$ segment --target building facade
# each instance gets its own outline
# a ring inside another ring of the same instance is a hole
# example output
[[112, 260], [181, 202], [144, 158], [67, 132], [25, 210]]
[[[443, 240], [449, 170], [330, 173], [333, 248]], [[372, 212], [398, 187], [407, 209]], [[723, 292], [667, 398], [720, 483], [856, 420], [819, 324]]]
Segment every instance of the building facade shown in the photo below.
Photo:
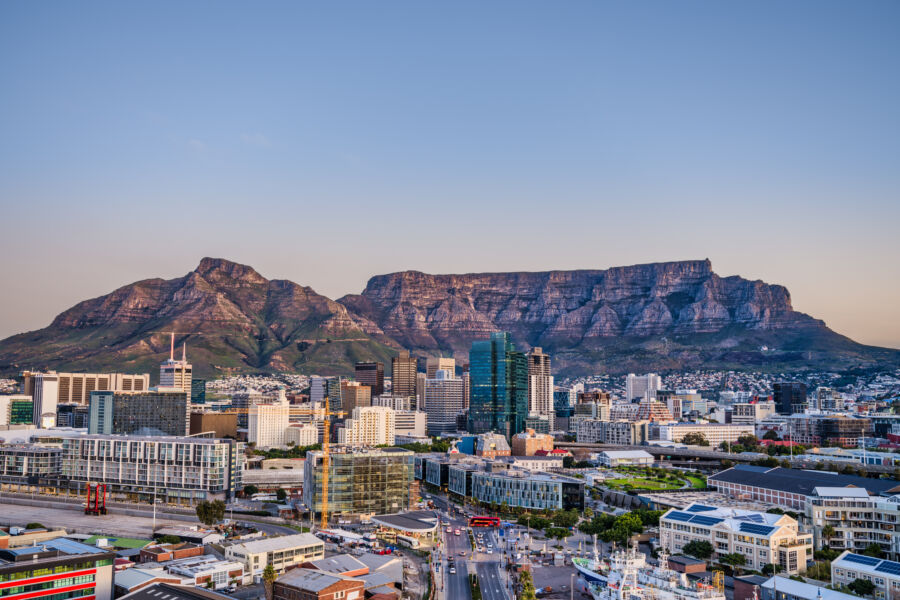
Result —
[[632, 373], [626, 376], [625, 397], [628, 402], [634, 399], [655, 398], [657, 392], [661, 387], [661, 380], [660, 376], [654, 373], [639, 376]]
[[442, 357], [428, 357], [426, 360], [426, 379], [436, 379], [438, 371], [443, 370], [449, 371], [451, 377], [455, 377], [456, 369], [456, 362], [454, 358]]
[[548, 418], [550, 430], [556, 430], [554, 421], [555, 415], [553, 397], [554, 379], [551, 373], [551, 363], [550, 356], [544, 353], [541, 347], [535, 347], [526, 355], [528, 366], [528, 379], [529, 413]]
[[391, 367], [392, 365], [392, 394], [396, 396], [411, 397], [415, 397], [416, 392], [415, 387], [416, 383], [417, 363], [417, 359], [411, 356], [408, 350], [402, 350], [397, 357], [392, 358]]
[[778, 413], [785, 414], [802, 413], [807, 407], [807, 388], [806, 384], [797, 382], [778, 382], [773, 385], [773, 399]]
[[340, 409], [348, 415], [357, 407], [366, 407], [371, 406], [371, 388], [368, 386], [356, 381], [341, 381], [341, 404]]
[[285, 434], [290, 422], [290, 406], [285, 396], [284, 390], [279, 390], [278, 398], [271, 402], [254, 404], [248, 410], [248, 441], [261, 449], [286, 446]]
[[606, 421], [594, 419], [588, 419], [579, 422], [577, 426], [576, 438], [579, 443], [600, 443], [620, 445], [638, 445], [649, 440], [649, 421]]
[[56, 538], [25, 547], [0, 550], [0, 594], [13, 600], [27, 599], [32, 600], [113, 600], [113, 565], [116, 554], [64, 538]]
[[343, 428], [338, 431], [338, 443], [356, 447], [386, 445], [393, 445], [395, 441], [395, 413], [392, 408], [378, 406], [356, 407], [352, 413], [352, 418], [346, 420]]
[[544, 433], [536, 433], [532, 428], [525, 431], [514, 435], [512, 439], [511, 450], [512, 455], [517, 456], [534, 456], [536, 452], [541, 451], [550, 452], [554, 448], [552, 435]]
[[324, 542], [317, 537], [309, 533], [272, 537], [229, 545], [224, 548], [224, 556], [226, 560], [242, 563], [246, 574], [256, 581], [260, 577], [267, 566], [271, 565], [277, 573], [282, 573], [305, 562], [324, 558]]
[[384, 391], [384, 364], [380, 362], [357, 362], [355, 366], [355, 377], [358, 382], [369, 387], [373, 396], [381, 395]]
[[456, 422], [457, 416], [465, 410], [464, 383], [462, 379], [453, 377], [452, 371], [442, 369], [436, 371], [435, 377], [425, 379], [424, 410], [427, 415], [427, 434], [436, 436], [457, 431]]
[[716, 423], [678, 423], [666, 425], [658, 425], [659, 440], [680, 443], [687, 434], [701, 434], [711, 447], [716, 447], [724, 442], [735, 443], [742, 436], [748, 435], [755, 437], [755, 426], [747, 425]]
[[121, 392], [95, 391], [91, 393], [88, 429], [88, 433], [107, 434], [151, 435], [188, 436], [190, 431], [190, 405], [189, 394], [174, 388], [153, 388], [143, 392]]
[[524, 354], [516, 351], [508, 333], [493, 333], [489, 340], [473, 341], [470, 352], [470, 372], [471, 392], [468, 419], [468, 430], [473, 433], [498, 432], [508, 438], [524, 429], [524, 420], [528, 413], [527, 362]]

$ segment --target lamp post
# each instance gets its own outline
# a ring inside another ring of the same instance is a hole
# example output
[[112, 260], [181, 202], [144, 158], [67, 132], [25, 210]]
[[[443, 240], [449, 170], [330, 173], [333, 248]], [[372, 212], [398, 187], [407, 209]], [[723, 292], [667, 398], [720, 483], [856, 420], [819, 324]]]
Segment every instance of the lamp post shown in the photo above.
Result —
[[574, 579], [575, 573], [571, 573], [570, 576], [570, 600], [574, 600]]

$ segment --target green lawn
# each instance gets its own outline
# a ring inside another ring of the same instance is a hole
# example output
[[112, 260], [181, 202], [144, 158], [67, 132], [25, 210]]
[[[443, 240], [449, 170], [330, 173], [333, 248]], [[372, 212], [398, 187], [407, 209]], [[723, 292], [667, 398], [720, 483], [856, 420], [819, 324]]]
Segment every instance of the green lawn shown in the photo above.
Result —
[[702, 489], [707, 486], [706, 482], [703, 478], [696, 476], [690, 475], [685, 476], [691, 483], [694, 488]]
[[668, 481], [663, 482], [658, 480], [638, 477], [628, 478], [608, 479], [603, 484], [612, 489], [623, 489], [626, 484], [630, 484], [632, 489], [667, 490], [680, 489], [682, 484]]

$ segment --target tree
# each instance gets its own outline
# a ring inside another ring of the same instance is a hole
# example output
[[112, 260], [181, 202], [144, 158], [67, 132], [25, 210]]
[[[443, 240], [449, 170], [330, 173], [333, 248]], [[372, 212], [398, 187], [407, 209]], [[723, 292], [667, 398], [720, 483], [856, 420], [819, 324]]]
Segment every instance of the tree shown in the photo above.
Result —
[[703, 434], [699, 432], [692, 432], [683, 436], [681, 442], [687, 445], [704, 446], [710, 446], [709, 442]]
[[747, 447], [754, 447], [758, 445], [758, 440], [755, 435], [750, 434], [746, 434], [739, 437], [737, 441], [739, 445]]
[[825, 542], [824, 546], [830, 546], [830, 540], [836, 536], [836, 531], [832, 525], [828, 524], [822, 528], [821, 534]]
[[571, 456], [567, 456], [563, 458], [563, 467], [567, 469], [572, 468], [573, 468], [575, 464], [575, 459]]
[[707, 541], [694, 540], [686, 544], [683, 548], [683, 552], [698, 559], [704, 560], [709, 559], [712, 555], [714, 550], [712, 544]]
[[772, 575], [783, 571], [783, 567], [779, 565], [772, 563], [768, 563], [762, 567], [762, 573], [765, 575]]
[[219, 499], [214, 501], [204, 501], [199, 503], [196, 507], [196, 513], [199, 520], [204, 524], [208, 526], [213, 526], [224, 518], [226, 507], [225, 503]]
[[36, 522], [32, 522], [27, 524], [25, 528], [30, 530], [31, 529], [46, 529], [46, 527], [40, 523]]
[[872, 594], [875, 589], [874, 582], [857, 578], [847, 586], [848, 588], [855, 593], [862, 596], [867, 596]]
[[269, 563], [263, 571], [262, 578], [264, 585], [266, 597], [266, 600], [273, 600], [274, 590], [274, 584], [277, 578], [277, 575], [271, 563]]
[[174, 535], [162, 535], [155, 540], [159, 543], [172, 544], [176, 544], [181, 542], [181, 537]]
[[777, 433], [773, 430], [769, 430], [763, 435], [762, 439], [767, 440], [778, 441], [782, 440], [781, 439]]
[[571, 535], [571, 531], [569, 529], [560, 527], [550, 527], [545, 530], [545, 534], [549, 537], [561, 540]]
[[259, 491], [258, 487], [252, 484], [244, 486], [242, 490], [245, 496], [252, 496], [258, 493]]
[[519, 597], [520, 600], [536, 600], [536, 593], [532, 577], [530, 571], [522, 571], [519, 575], [519, 582], [521, 587], [521, 591]]
[[731, 553], [721, 556], [719, 560], [722, 563], [728, 565], [736, 569], [741, 566], [746, 565], [746, 558], [743, 554], [739, 553]]
[[284, 489], [280, 488], [276, 490], [276, 496], [279, 501], [284, 501], [287, 497], [287, 493]]
[[766, 512], [770, 514], [776, 514], [781, 515], [785, 514], [784, 510], [780, 508], [776, 507], [775, 507], [768, 509]]
[[879, 545], [875, 543], [870, 543], [862, 553], [862, 554], [876, 558], [884, 558], [884, 553], [882, 549]]

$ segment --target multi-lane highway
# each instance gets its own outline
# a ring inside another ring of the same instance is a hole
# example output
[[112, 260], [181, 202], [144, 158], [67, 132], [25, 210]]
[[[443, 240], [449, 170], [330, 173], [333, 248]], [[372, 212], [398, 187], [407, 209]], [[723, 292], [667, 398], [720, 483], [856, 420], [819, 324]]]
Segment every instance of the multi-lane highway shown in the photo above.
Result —
[[[471, 592], [468, 581], [468, 563], [472, 553], [468, 535], [466, 531], [466, 522], [462, 519], [444, 519], [444, 528], [449, 524], [454, 530], [459, 529], [462, 535], [457, 536], [453, 533], [443, 532], [444, 540], [445, 559], [442, 565], [443, 572], [444, 597], [450, 600], [471, 600]], [[446, 560], [452, 557], [456, 573], [451, 573]]]
[[484, 535], [485, 551], [489, 545], [493, 547], [491, 554], [485, 553], [476, 553], [476, 566], [479, 584], [483, 600], [508, 600], [509, 596], [506, 581], [500, 576], [500, 570], [503, 554], [505, 549], [501, 547], [500, 538], [493, 529], [484, 529]]

